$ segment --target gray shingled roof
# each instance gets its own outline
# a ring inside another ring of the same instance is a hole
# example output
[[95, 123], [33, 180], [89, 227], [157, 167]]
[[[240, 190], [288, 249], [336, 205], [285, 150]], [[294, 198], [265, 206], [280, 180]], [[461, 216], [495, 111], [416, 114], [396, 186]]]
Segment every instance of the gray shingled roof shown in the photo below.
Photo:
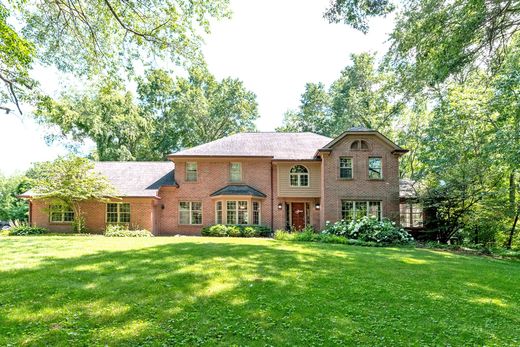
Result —
[[210, 196], [233, 195], [242, 195], [262, 197], [266, 197], [266, 194], [263, 193], [252, 187], [248, 185], [228, 185], [224, 187], [211, 194]]
[[259, 133], [241, 133], [233, 135], [201, 145], [171, 154], [172, 157], [209, 156], [242, 156], [271, 157], [278, 160], [288, 159], [293, 160], [312, 160], [318, 148], [321, 148], [333, 140], [324, 136], [308, 132], [300, 133], [257, 132]]
[[95, 169], [96, 171], [106, 176], [116, 189], [121, 196], [144, 197], [151, 197], [156, 196], [160, 187], [164, 185], [176, 185], [174, 178], [174, 164], [169, 161], [165, 162], [95, 162]]
[[[176, 185], [174, 177], [174, 164], [169, 161], [164, 162], [95, 162], [94, 170], [107, 177], [116, 190], [118, 196], [127, 197], [156, 197], [160, 186], [169, 186]], [[28, 197], [36, 195], [30, 190], [20, 196], [24, 197]]]

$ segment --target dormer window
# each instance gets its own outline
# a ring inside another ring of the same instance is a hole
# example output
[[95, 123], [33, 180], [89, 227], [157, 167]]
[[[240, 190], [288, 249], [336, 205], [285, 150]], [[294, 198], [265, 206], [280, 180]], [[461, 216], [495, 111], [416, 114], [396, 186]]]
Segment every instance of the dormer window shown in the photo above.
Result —
[[351, 150], [368, 150], [369, 148], [367, 141], [363, 140], [357, 140], [353, 142], [350, 147]]
[[291, 168], [290, 173], [290, 185], [293, 187], [308, 187], [309, 185], [309, 176], [308, 169], [304, 166], [300, 165], [296, 165]]

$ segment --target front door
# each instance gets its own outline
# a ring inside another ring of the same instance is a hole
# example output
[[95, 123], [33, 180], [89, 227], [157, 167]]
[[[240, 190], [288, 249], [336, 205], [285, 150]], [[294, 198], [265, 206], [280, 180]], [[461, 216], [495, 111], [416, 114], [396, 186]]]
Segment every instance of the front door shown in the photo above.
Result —
[[292, 228], [294, 228], [298, 230], [302, 230], [305, 226], [305, 203], [297, 203], [293, 202], [291, 205], [291, 214]]

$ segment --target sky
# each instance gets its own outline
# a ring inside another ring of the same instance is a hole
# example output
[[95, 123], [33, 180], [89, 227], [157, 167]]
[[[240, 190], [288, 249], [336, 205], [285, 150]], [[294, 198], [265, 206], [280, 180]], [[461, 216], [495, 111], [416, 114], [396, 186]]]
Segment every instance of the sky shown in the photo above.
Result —
[[[350, 54], [368, 51], [377, 53], [380, 57], [388, 48], [387, 38], [393, 24], [392, 17], [372, 20], [370, 32], [365, 35], [343, 24], [331, 24], [322, 17], [330, 0], [231, 0], [232, 18], [212, 23], [211, 32], [205, 39], [203, 50], [210, 72], [220, 79], [228, 76], [241, 79], [247, 88], [256, 94], [260, 116], [256, 124], [259, 131], [272, 131], [281, 124], [285, 111], [297, 108], [306, 82], [322, 82], [328, 85], [339, 77], [340, 71], [350, 63]], [[0, 172], [9, 175], [21, 172], [29, 168], [32, 162], [50, 160], [68, 152], [63, 144], [46, 144], [44, 137], [49, 130], [31, 120], [30, 111], [23, 116], [12, 113], [8, 115], [0, 114]], [[66, 78], [51, 67], [37, 66], [32, 75], [40, 81], [42, 89], [52, 95], [63, 86], [74, 82], [70, 76]], [[92, 145], [85, 143], [84, 150], [88, 151]]]

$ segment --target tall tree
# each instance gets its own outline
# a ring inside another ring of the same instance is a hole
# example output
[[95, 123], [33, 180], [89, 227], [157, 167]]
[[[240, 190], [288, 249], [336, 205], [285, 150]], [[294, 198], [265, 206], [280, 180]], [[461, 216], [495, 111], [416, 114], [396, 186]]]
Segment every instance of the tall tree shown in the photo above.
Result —
[[29, 179], [23, 175], [16, 175], [8, 177], [0, 175], [0, 221], [23, 220], [27, 220], [28, 210], [28, 205], [26, 201], [17, 198], [17, 196], [25, 192], [29, 189], [30, 185]]
[[[76, 74], [90, 74], [107, 71], [118, 75], [124, 69], [131, 69], [135, 61], [147, 63], [159, 58], [171, 60], [178, 63], [197, 62], [201, 60], [200, 52], [201, 32], [209, 32], [210, 19], [228, 16], [228, 0], [202, 0], [198, 1], [182, 0], [170, 1], [102, 0], [98, 1], [76, 0], [61, 1], [47, 0], [32, 2], [25, 0], [9, 0], [0, 5], [0, 63], [1, 75], [8, 95], [17, 104], [18, 89], [26, 90], [30, 85], [27, 81], [32, 63], [37, 60], [42, 63], [56, 66], [60, 70], [72, 72]], [[18, 30], [6, 24], [9, 19], [17, 21], [22, 29]]]
[[252, 131], [256, 128], [254, 122], [259, 117], [255, 94], [245, 88], [242, 82], [237, 79], [228, 78], [218, 81], [204, 68], [190, 68], [188, 78], [180, 77], [175, 79], [168, 75], [165, 71], [155, 70], [148, 72], [145, 78], [139, 81], [138, 92], [142, 108], [154, 116], [155, 130], [153, 134], [153, 142], [158, 145], [157, 151], [166, 154], [183, 147], [189, 147], [212, 141], [237, 132]]
[[376, 66], [374, 55], [369, 53], [352, 54], [352, 64], [346, 67], [341, 73], [340, 77], [333, 83], [327, 92], [322, 84], [307, 84], [305, 91], [301, 98], [299, 110], [295, 111], [290, 111], [285, 115], [283, 125], [277, 130], [282, 131], [311, 131], [329, 136], [336, 136], [352, 126], [360, 126], [375, 129], [385, 133], [389, 133], [396, 118], [402, 111], [403, 105], [398, 100], [392, 86], [394, 81], [392, 75], [379, 71]]
[[70, 139], [81, 142], [88, 139], [94, 142], [96, 148], [93, 158], [100, 161], [115, 160], [134, 160], [157, 159], [162, 156], [154, 152], [149, 142], [153, 124], [151, 119], [141, 112], [131, 93], [125, 90], [121, 83], [108, 80], [104, 80], [81, 92], [69, 92], [62, 95], [58, 101], [45, 97], [41, 99], [35, 112], [36, 119], [43, 123], [58, 126], [61, 134], [60, 138]]
[[283, 125], [275, 130], [281, 132], [313, 132], [327, 136], [331, 134], [333, 129], [331, 110], [331, 98], [327, 91], [322, 83], [306, 83], [305, 90], [300, 99], [300, 106], [298, 110], [287, 111], [284, 116]]

